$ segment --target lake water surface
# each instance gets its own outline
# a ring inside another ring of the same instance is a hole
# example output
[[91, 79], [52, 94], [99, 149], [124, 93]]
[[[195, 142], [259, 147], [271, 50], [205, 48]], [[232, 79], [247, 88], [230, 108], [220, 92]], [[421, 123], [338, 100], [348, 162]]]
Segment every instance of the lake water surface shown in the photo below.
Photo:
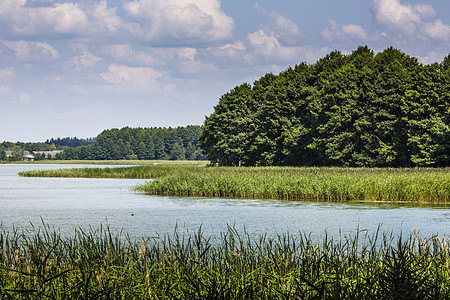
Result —
[[138, 239], [141, 235], [153, 236], [157, 234], [172, 233], [176, 225], [180, 231], [196, 231], [201, 226], [207, 235], [218, 235], [230, 225], [241, 231], [245, 230], [254, 237], [265, 233], [271, 236], [281, 233], [296, 233], [300, 231], [320, 237], [326, 232], [330, 235], [347, 234], [354, 234], [357, 229], [375, 231], [380, 224], [383, 231], [408, 234], [417, 229], [424, 236], [435, 234], [448, 236], [450, 232], [450, 209], [443, 206], [414, 206], [394, 204], [378, 204], [290, 201], [267, 200], [153, 196], [131, 193], [130, 188], [147, 180], [123, 179], [44, 178], [31, 178], [19, 177], [16, 173], [26, 170], [92, 167], [105, 167], [92, 165], [66, 165], [0, 164], [0, 222], [8, 231], [12, 226], [22, 229], [31, 228], [31, 224], [41, 226], [41, 218], [47, 224], [59, 229], [63, 232], [71, 233], [77, 227], [85, 228], [108, 224], [115, 231], [123, 230]]

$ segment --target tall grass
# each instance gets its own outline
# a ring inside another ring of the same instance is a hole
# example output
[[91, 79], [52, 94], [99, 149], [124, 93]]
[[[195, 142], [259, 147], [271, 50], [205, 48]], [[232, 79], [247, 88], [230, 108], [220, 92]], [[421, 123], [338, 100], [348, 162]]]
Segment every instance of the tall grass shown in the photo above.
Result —
[[73, 236], [65, 237], [47, 227], [26, 232], [0, 230], [0, 299], [7, 299], [448, 299], [450, 295], [450, 283], [448, 239], [436, 236], [422, 238], [417, 234], [395, 238], [389, 234], [378, 231], [371, 233], [358, 231], [352, 236], [346, 236], [335, 240], [326, 236], [319, 242], [306, 233], [284, 234], [272, 237], [265, 235], [253, 238], [230, 227], [218, 237], [205, 237], [201, 229], [194, 233], [181, 233], [176, 229], [173, 234], [154, 237], [144, 237], [139, 241], [132, 241], [124, 233], [113, 233], [110, 228], [102, 226], [85, 231], [77, 229]]
[[148, 179], [162, 177], [172, 173], [178, 168], [169, 166], [165, 167], [159, 166], [160, 167], [152, 166], [133, 166], [135, 167], [93, 168], [76, 168], [68, 169], [46, 170], [41, 170], [25, 171], [19, 172], [19, 176], [30, 177], [57, 177], [90, 178], [123, 178]]
[[377, 169], [355, 168], [316, 168], [270, 167], [235, 168], [227, 167], [187, 167], [165, 166], [138, 166], [136, 167], [65, 169], [57, 170], [34, 171], [20, 172], [21, 176], [57, 177], [118, 178], [157, 178], [149, 183], [138, 186], [134, 190], [143, 193], [165, 195], [247, 198], [260, 198], [302, 200], [359, 201], [386, 201], [424, 203], [446, 203], [450, 201], [450, 169]]
[[331, 168], [202, 168], [200, 169], [187, 169], [182, 172], [175, 172], [135, 188], [136, 191], [152, 194], [218, 197], [257, 198], [265, 198], [299, 200], [305, 199], [314, 200], [349, 201], [398, 201], [446, 203], [450, 200], [450, 174], [448, 169], [435, 170], [405, 169], [401, 170], [393, 169], [353, 169]]

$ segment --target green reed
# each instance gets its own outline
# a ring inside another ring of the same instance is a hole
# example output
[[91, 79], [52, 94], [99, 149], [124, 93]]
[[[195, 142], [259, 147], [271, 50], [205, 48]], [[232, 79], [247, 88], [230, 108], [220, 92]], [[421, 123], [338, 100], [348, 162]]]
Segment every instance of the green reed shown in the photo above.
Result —
[[45, 170], [24, 171], [19, 173], [20, 176], [29, 177], [57, 177], [90, 178], [123, 178], [144, 179], [148, 179], [162, 177], [172, 173], [181, 167], [172, 167], [168, 166], [164, 167], [148, 166], [135, 166], [133, 167], [115, 167], [111, 168], [107, 167], [103, 168], [75, 168], [67, 169]]
[[151, 194], [166, 195], [247, 198], [259, 198], [301, 200], [357, 201], [382, 201], [424, 203], [446, 203], [450, 201], [450, 169], [412, 169], [324, 168], [272, 167], [250, 167], [246, 168], [218, 167], [187, 167], [165, 166], [139, 166], [135, 167], [68, 169], [20, 172], [20, 176], [55, 177], [119, 178], [139, 178], [156, 179], [136, 187], [135, 191]]
[[435, 170], [429, 169], [405, 169], [401, 170], [393, 169], [353, 169], [331, 168], [208, 168], [194, 169], [190, 168], [182, 172], [175, 172], [134, 188], [137, 191], [152, 194], [218, 197], [257, 198], [300, 200], [304, 199], [315, 200], [348, 201], [404, 201], [424, 203], [426, 202], [445, 203], [450, 200], [450, 174], [448, 169]]
[[407, 237], [397, 237], [379, 230], [372, 232], [358, 231], [352, 236], [342, 236], [336, 239], [326, 236], [319, 240], [305, 233], [283, 234], [271, 237], [266, 235], [254, 238], [231, 227], [216, 237], [206, 237], [202, 231], [181, 233], [177, 228], [173, 234], [152, 237], [143, 237], [138, 241], [131, 240], [126, 234], [112, 232], [108, 226], [86, 230], [76, 229], [72, 236], [63, 236], [57, 231], [46, 226], [28, 231], [0, 229], [0, 299], [274, 299], [449, 299], [450, 293], [449, 251], [448, 239], [435, 236], [421, 238], [416, 232]]

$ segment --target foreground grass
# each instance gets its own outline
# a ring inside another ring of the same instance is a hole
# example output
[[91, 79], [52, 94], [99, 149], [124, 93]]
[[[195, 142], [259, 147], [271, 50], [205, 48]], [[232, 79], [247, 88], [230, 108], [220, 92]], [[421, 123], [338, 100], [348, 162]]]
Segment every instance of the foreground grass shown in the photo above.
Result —
[[391, 235], [377, 231], [360, 236], [361, 232], [335, 240], [327, 238], [317, 241], [304, 233], [279, 235], [275, 237], [263, 236], [252, 238], [231, 228], [216, 238], [206, 237], [201, 232], [180, 234], [176, 229], [174, 234], [157, 237], [143, 237], [139, 242], [130, 240], [126, 235], [112, 233], [107, 226], [87, 231], [77, 229], [72, 237], [62, 237], [59, 233], [48, 228], [26, 232], [0, 230], [0, 299], [7, 299], [450, 299], [449, 239], [434, 236], [423, 239], [416, 234], [403, 238], [395, 238]]
[[450, 169], [376, 169], [354, 168], [310, 168], [276, 167], [235, 168], [227, 167], [187, 167], [165, 166], [139, 166], [133, 167], [95, 169], [91, 168], [20, 172], [21, 176], [81, 177], [93, 178], [97, 177], [118, 178], [157, 178], [147, 183], [139, 186], [133, 190], [147, 194], [213, 197], [254, 198], [302, 200], [357, 201], [375, 201], [429, 203], [448, 203], [450, 199]]

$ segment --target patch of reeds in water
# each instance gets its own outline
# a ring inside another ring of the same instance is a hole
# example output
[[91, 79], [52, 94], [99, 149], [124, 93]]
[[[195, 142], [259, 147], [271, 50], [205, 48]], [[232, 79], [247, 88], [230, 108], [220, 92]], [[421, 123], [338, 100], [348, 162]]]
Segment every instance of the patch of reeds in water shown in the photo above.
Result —
[[336, 240], [326, 237], [319, 241], [304, 233], [279, 235], [274, 237], [263, 235], [255, 239], [230, 227], [218, 237], [205, 237], [200, 227], [198, 232], [181, 234], [176, 229], [173, 234], [156, 237], [144, 237], [139, 241], [132, 241], [126, 234], [114, 233], [107, 227], [92, 228], [86, 231], [77, 228], [73, 236], [64, 237], [56, 231], [45, 227], [25, 232], [0, 230], [0, 299], [7, 299], [450, 299], [449, 239], [434, 236], [422, 238], [417, 234], [396, 238], [379, 230], [372, 233], [359, 231], [353, 236], [346, 236]]
[[19, 176], [30, 177], [59, 177], [82, 178], [119, 178], [142, 179], [150, 179], [165, 176], [173, 172], [174, 169], [178, 169], [181, 167], [167, 167], [145, 166], [135, 166], [131, 167], [121, 167], [89, 168], [73, 168], [50, 170], [41, 170], [25, 171], [19, 172]]
[[49, 177], [121, 178], [151, 178], [155, 180], [136, 187], [135, 191], [151, 194], [166, 195], [213, 197], [252, 198], [302, 200], [357, 201], [379, 201], [429, 203], [446, 203], [450, 201], [450, 169], [386, 169], [354, 168], [309, 168], [287, 167], [186, 167], [164, 166], [138, 166], [134, 167], [100, 168], [65, 169], [21, 172], [20, 176]]
[[447, 203], [450, 199], [450, 174], [448, 169], [435, 170], [429, 169], [424, 170], [416, 169], [354, 169], [332, 168], [215, 168], [187, 169], [183, 172], [176, 172], [139, 186], [135, 190], [149, 194], [218, 197], [279, 199], [300, 200], [363, 201], [394, 201]]

